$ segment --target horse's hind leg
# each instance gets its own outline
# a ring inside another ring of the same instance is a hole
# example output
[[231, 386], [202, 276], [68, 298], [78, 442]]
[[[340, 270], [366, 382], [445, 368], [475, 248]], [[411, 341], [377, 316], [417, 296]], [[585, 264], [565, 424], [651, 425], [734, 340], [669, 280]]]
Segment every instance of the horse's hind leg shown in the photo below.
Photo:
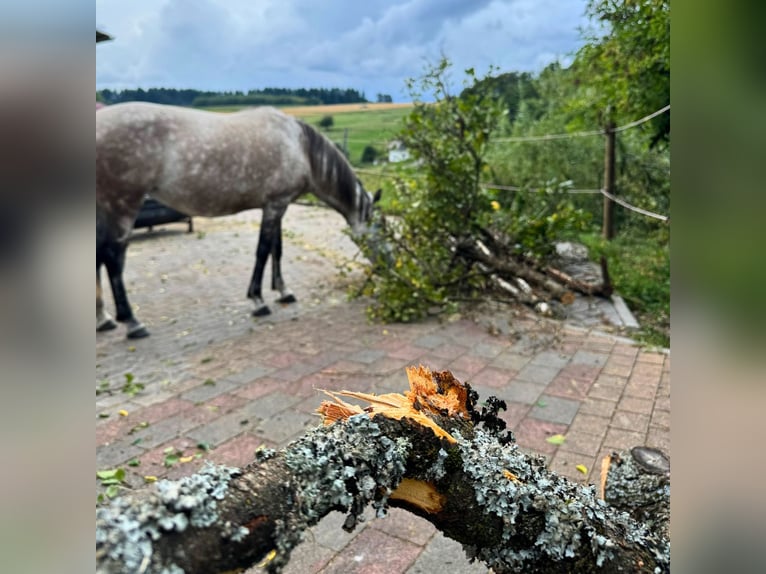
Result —
[[107, 270], [116, 307], [116, 320], [125, 323], [127, 328], [127, 338], [132, 339], [147, 337], [149, 333], [142, 323], [135, 318], [128, 300], [122, 277], [125, 261], [126, 243], [111, 240], [103, 248], [102, 259]]
[[97, 311], [97, 332], [111, 330], [117, 327], [116, 323], [105, 309], [104, 305], [102, 288], [101, 284], [100, 265], [97, 263], [96, 303]]
[[281, 272], [282, 241], [281, 218], [277, 223], [276, 230], [274, 234], [274, 240], [272, 246], [272, 290], [279, 291], [281, 296], [276, 300], [280, 303], [293, 303], [297, 301], [294, 295], [290, 290], [286, 288]]

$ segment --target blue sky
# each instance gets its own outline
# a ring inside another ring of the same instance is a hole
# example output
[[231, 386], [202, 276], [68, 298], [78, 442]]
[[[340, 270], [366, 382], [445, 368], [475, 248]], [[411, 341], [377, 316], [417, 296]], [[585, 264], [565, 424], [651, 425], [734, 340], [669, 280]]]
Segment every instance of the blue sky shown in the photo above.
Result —
[[492, 64], [504, 71], [538, 71], [555, 60], [567, 64], [581, 44], [579, 28], [585, 25], [585, 0], [110, 0], [96, 0], [96, 27], [114, 36], [116, 40], [97, 45], [96, 88], [155, 87], [193, 88], [211, 90], [244, 90], [268, 87], [334, 87], [359, 89], [372, 101], [378, 93], [388, 93], [397, 101], [408, 101], [404, 80], [419, 75], [427, 62], [436, 62], [442, 53], [451, 59], [458, 69], [473, 67], [481, 74]]

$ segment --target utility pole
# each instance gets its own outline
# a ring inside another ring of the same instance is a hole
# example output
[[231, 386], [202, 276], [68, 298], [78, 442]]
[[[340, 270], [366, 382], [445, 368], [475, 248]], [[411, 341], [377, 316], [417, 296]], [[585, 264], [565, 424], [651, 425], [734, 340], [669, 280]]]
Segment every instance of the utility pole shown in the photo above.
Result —
[[[614, 196], [615, 192], [615, 122], [609, 121], [606, 126], [605, 131], [606, 140], [605, 144], [604, 189], [607, 194]], [[608, 240], [612, 240], [615, 234], [614, 225], [614, 202], [606, 194], [603, 199], [603, 237]]]

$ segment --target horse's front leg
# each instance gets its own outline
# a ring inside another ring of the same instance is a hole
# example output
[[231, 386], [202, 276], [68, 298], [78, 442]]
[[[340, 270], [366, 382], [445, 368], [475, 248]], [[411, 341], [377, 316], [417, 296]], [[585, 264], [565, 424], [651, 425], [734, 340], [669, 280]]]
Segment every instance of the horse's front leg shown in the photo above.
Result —
[[272, 290], [279, 291], [280, 295], [277, 301], [284, 304], [293, 303], [297, 301], [294, 295], [285, 285], [281, 272], [282, 241], [281, 218], [277, 221], [272, 248]]

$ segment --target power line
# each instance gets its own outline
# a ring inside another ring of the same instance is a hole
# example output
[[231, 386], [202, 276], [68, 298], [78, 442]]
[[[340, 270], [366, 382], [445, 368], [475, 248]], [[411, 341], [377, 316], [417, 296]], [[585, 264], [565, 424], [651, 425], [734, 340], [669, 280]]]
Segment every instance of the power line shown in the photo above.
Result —
[[[491, 141], [499, 143], [508, 142], [546, 141], [579, 137], [590, 137], [605, 134], [604, 130], [592, 130], [590, 131], [573, 132], [556, 134], [548, 134], [536, 136], [523, 136], [503, 138], [496, 138]], [[622, 126], [615, 128], [613, 132], [620, 132], [635, 127], [652, 119], [657, 116], [670, 110], [670, 103], [668, 105], [640, 119]]]

